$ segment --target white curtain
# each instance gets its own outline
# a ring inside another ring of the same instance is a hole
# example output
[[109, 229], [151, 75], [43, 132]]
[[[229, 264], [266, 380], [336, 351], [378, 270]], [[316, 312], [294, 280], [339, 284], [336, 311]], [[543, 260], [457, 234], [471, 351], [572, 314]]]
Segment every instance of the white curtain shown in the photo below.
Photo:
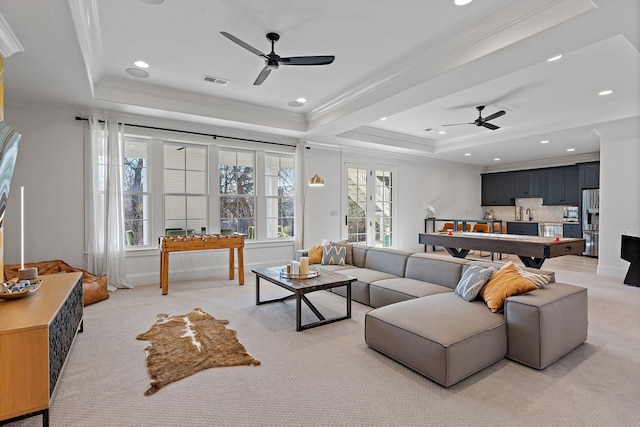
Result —
[[113, 120], [102, 122], [96, 118], [90, 117], [89, 121], [90, 129], [90, 137], [87, 142], [87, 175], [90, 179], [88, 193], [89, 203], [88, 258], [88, 270], [97, 275], [108, 274], [109, 290], [113, 291], [117, 288], [129, 288], [133, 286], [126, 280], [126, 269], [125, 236], [123, 210], [123, 169], [124, 127]]
[[303, 245], [302, 239], [303, 233], [302, 228], [304, 225], [303, 214], [304, 216], [303, 207], [303, 202], [304, 192], [306, 188], [306, 183], [303, 179], [304, 175], [304, 153], [305, 151], [303, 143], [299, 143], [296, 148], [295, 157], [295, 193], [296, 193], [294, 233], [295, 249], [303, 249], [302, 245]]

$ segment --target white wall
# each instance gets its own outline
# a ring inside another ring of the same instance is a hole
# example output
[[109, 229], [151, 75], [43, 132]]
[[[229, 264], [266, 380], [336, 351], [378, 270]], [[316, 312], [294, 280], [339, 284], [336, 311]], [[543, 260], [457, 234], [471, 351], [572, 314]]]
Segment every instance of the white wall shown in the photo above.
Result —
[[8, 202], [4, 225], [4, 250], [5, 264], [20, 263], [20, 187], [24, 185], [25, 263], [61, 259], [71, 265], [82, 268], [84, 264], [84, 200], [83, 149], [84, 125], [74, 120], [73, 112], [64, 109], [52, 110], [29, 109], [5, 105], [5, 121], [22, 135]]
[[630, 264], [620, 258], [621, 234], [640, 236], [640, 118], [636, 117], [632, 121], [631, 125], [624, 127], [624, 132], [618, 131], [612, 127], [597, 128], [601, 138], [600, 191], [600, 236], [598, 274], [606, 276], [621, 278], [621, 284]]
[[338, 239], [345, 238], [344, 215], [342, 204], [345, 195], [344, 172], [343, 168], [345, 163], [378, 166], [389, 166], [394, 168], [394, 208], [395, 224], [394, 248], [412, 251], [423, 251], [423, 246], [418, 244], [418, 233], [424, 232], [424, 221], [427, 205], [434, 205], [438, 207], [437, 213], [438, 217], [482, 218], [480, 168], [456, 163], [437, 161], [425, 158], [412, 158], [381, 152], [329, 149], [311, 145], [310, 149], [305, 150], [305, 179], [318, 173], [325, 181], [324, 187], [310, 189], [307, 197], [305, 217], [305, 246], [320, 244], [322, 239]]

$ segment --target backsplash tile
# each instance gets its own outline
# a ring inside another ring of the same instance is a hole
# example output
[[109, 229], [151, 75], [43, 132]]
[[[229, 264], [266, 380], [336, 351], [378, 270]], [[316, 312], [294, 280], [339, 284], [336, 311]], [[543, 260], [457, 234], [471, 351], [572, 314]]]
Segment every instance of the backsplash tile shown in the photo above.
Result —
[[543, 198], [523, 198], [521, 199], [515, 199], [516, 206], [491, 206], [483, 207], [485, 213], [492, 210], [494, 219], [506, 221], [514, 221], [516, 218], [516, 212], [522, 207], [523, 220], [526, 218], [526, 209], [530, 209], [533, 222], [563, 222], [564, 210], [564, 206], [549, 206], [543, 205]]

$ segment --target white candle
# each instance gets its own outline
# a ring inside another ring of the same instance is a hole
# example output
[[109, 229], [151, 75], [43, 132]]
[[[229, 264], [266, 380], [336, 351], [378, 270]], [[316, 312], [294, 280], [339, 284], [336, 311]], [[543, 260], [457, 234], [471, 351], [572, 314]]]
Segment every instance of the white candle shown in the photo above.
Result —
[[291, 273], [295, 275], [301, 274], [300, 273], [300, 262], [296, 261], [292, 260], [294, 261], [291, 261]]
[[309, 273], [309, 258], [307, 257], [300, 257], [300, 261], [299, 270], [301, 275], [305, 275]]

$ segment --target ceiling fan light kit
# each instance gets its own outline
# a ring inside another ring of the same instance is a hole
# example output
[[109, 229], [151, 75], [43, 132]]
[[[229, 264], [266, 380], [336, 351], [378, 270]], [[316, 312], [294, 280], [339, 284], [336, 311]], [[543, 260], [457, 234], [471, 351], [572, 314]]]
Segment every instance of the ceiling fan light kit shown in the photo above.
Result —
[[271, 45], [271, 52], [266, 54], [227, 32], [223, 31], [220, 33], [233, 42], [258, 56], [262, 57], [265, 61], [265, 65], [254, 82], [253, 85], [261, 85], [272, 71], [278, 69], [280, 65], [325, 65], [330, 64], [334, 61], [335, 57], [330, 55], [322, 56], [309, 56], [287, 57], [281, 57], [275, 53], [274, 48], [275, 43], [280, 39], [279, 34], [272, 32], [265, 34]]
[[445, 124], [442, 126], [452, 126], [465, 125], [469, 124], [487, 128], [491, 130], [496, 130], [500, 128], [500, 127], [491, 123], [487, 123], [490, 121], [500, 117], [506, 114], [505, 110], [501, 110], [486, 117], [482, 118], [482, 112], [486, 106], [477, 106], [476, 108], [478, 111], [478, 118], [473, 122], [467, 123]]

